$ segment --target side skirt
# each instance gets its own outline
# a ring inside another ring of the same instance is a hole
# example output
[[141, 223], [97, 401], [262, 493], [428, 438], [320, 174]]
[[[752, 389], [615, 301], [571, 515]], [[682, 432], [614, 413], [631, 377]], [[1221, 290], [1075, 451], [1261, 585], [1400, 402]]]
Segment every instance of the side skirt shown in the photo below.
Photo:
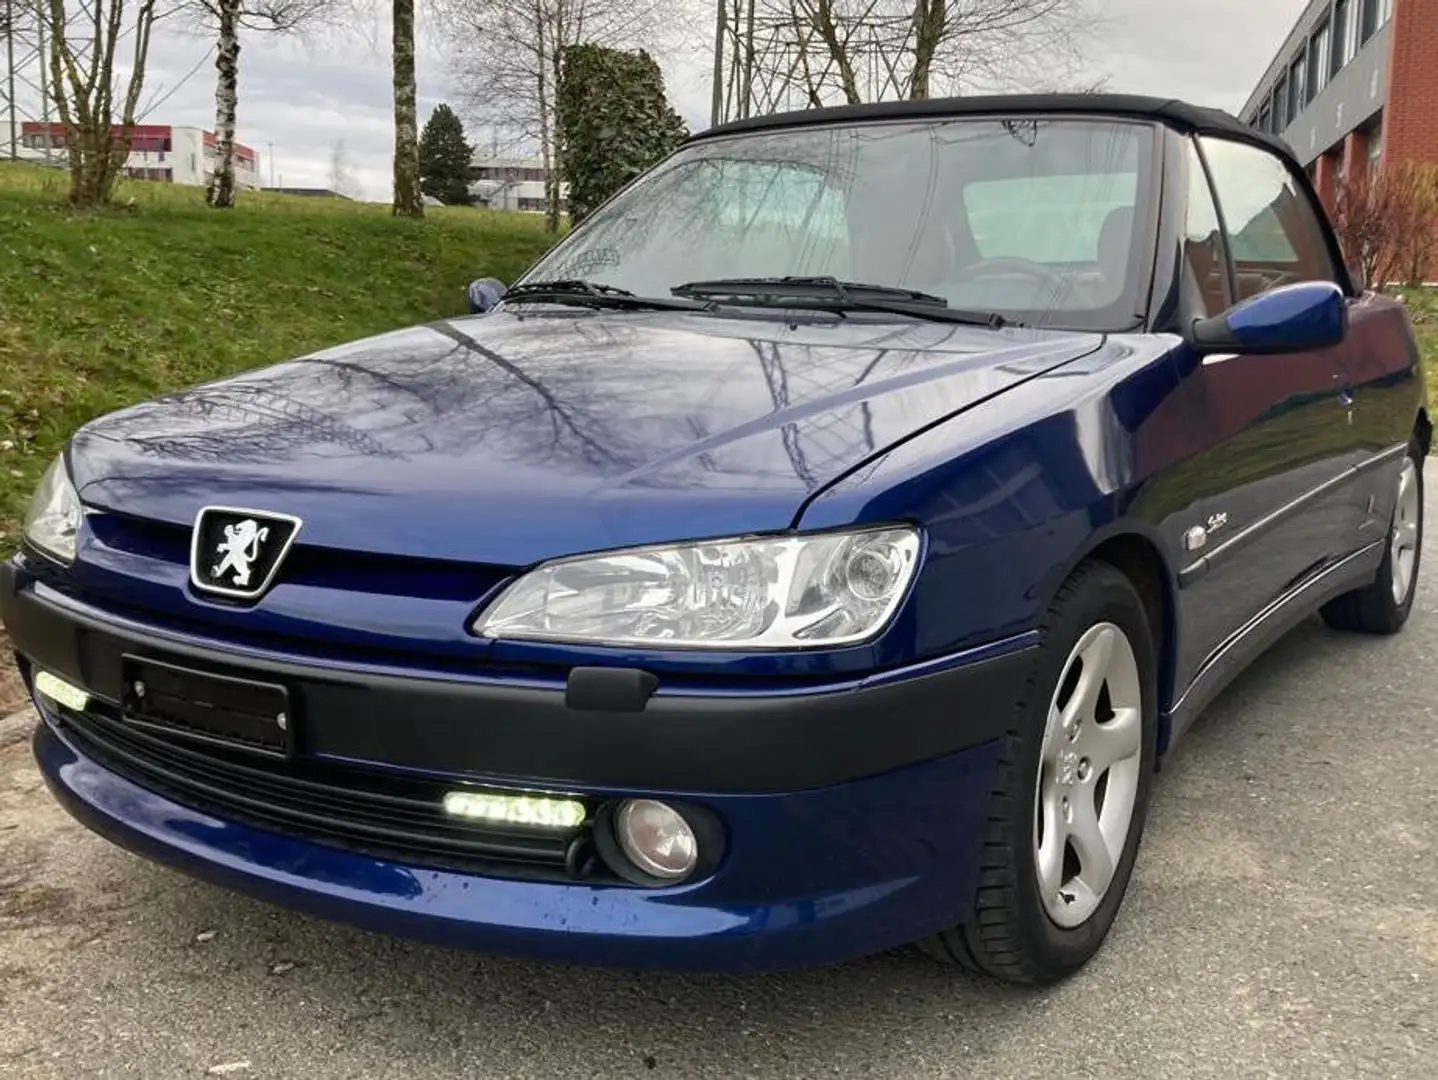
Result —
[[1382, 562], [1385, 539], [1378, 539], [1307, 578], [1276, 599], [1236, 631], [1211, 654], [1187, 688], [1162, 720], [1159, 753], [1167, 754], [1209, 704], [1244, 670], [1260, 655], [1331, 599], [1372, 582]]

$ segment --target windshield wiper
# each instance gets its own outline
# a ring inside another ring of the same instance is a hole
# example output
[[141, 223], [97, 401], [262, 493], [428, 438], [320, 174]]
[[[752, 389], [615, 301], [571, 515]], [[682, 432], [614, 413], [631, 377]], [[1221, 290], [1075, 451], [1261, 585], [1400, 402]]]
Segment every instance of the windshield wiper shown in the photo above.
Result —
[[781, 296], [785, 297], [818, 295], [836, 297], [842, 300], [877, 297], [889, 298], [947, 306], [947, 300], [939, 296], [905, 288], [874, 284], [844, 281], [831, 276], [790, 276], [786, 277], [741, 277], [692, 282], [674, 287], [671, 292], [680, 296]]
[[566, 279], [523, 283], [509, 288], [500, 299], [507, 303], [544, 302], [600, 308], [637, 310], [642, 309], [669, 310], [710, 310], [716, 305], [711, 301], [663, 297], [643, 297], [625, 289], [581, 279]]
[[1002, 328], [1008, 323], [997, 313], [972, 312], [951, 308], [944, 297], [900, 287], [844, 281], [828, 276], [801, 277], [737, 278], [690, 282], [670, 289], [676, 296], [757, 303], [787, 302], [797, 300], [816, 303], [827, 310], [875, 312], [910, 315], [918, 318]]

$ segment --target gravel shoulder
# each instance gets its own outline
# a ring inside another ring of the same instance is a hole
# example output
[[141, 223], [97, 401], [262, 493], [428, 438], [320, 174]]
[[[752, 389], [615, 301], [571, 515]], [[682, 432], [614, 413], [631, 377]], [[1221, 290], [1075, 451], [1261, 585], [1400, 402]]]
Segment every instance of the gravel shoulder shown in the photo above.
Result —
[[27, 698], [20, 675], [13, 662], [13, 654], [10, 639], [0, 625], [0, 718], [6, 717], [26, 704]]

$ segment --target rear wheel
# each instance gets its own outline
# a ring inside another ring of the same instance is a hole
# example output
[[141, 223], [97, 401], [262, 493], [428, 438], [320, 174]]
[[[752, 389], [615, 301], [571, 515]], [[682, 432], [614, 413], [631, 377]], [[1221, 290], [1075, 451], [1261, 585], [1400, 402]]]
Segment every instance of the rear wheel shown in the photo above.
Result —
[[1078, 969], [1098, 951], [1113, 923], [1129, 880], [1145, 821], [1154, 760], [1156, 721], [1156, 652], [1144, 605], [1129, 578], [1104, 562], [1084, 564], [1062, 588], [1042, 627], [1044, 644], [1006, 740], [998, 781], [990, 799], [980, 886], [972, 919], [921, 943], [931, 955], [1018, 983], [1054, 982]]
[[1424, 511], [1422, 457], [1419, 449], [1413, 446], [1405, 458], [1396, 482], [1395, 500], [1383, 561], [1372, 585], [1338, 596], [1321, 609], [1322, 617], [1329, 627], [1336, 630], [1377, 634], [1393, 634], [1402, 629], [1411, 613], [1421, 558]]

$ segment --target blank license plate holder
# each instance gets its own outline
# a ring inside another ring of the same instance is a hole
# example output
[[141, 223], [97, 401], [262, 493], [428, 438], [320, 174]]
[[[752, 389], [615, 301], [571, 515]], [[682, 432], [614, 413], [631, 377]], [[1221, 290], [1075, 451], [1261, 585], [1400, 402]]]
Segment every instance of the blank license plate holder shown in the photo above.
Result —
[[127, 655], [122, 658], [123, 687], [121, 709], [124, 722], [142, 730], [274, 758], [290, 758], [294, 752], [293, 717], [289, 691], [284, 685], [214, 673], [147, 658]]

